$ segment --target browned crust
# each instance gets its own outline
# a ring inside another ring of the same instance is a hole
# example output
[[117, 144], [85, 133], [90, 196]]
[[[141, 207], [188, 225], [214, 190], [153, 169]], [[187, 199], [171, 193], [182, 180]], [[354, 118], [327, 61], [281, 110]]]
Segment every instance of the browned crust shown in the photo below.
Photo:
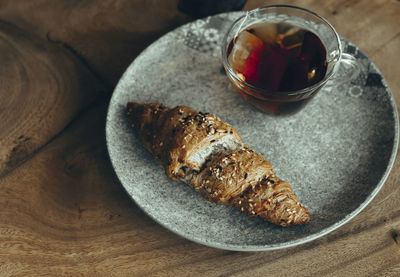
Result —
[[[250, 217], [259, 216], [270, 222], [282, 226], [288, 226], [296, 224], [307, 224], [310, 220], [309, 211], [300, 203], [289, 184], [275, 176], [271, 163], [244, 144], [240, 149], [228, 151], [208, 157], [206, 163], [201, 167], [188, 161], [190, 156], [194, 153], [229, 134], [234, 136], [241, 143], [241, 138], [234, 128], [214, 115], [198, 112], [186, 106], [181, 106], [171, 109], [165, 106], [157, 104], [147, 104], [127, 103], [127, 116], [132, 126], [137, 132], [139, 138], [143, 144], [155, 157], [165, 169], [167, 176], [174, 180], [184, 180], [208, 200], [217, 203], [224, 203], [232, 206]], [[185, 179], [190, 171], [190, 179]]]
[[241, 138], [236, 129], [231, 126], [214, 115], [198, 112], [186, 106], [180, 106], [170, 109], [162, 105], [156, 104], [139, 104], [130, 102], [127, 106], [127, 116], [133, 128], [137, 131], [139, 138], [144, 145], [165, 168], [166, 173], [168, 177], [174, 180], [179, 180], [185, 176], [185, 172], [181, 171], [184, 167], [189, 167], [195, 170], [200, 170], [199, 165], [190, 163], [189, 159], [194, 153], [200, 149], [205, 148], [229, 134], [234, 136], [237, 141], [241, 142]]
[[263, 179], [273, 174], [273, 171], [271, 163], [255, 152], [246, 146], [241, 149], [212, 157], [211, 161], [205, 164], [204, 169], [192, 179], [191, 185], [208, 200], [217, 203], [226, 203], [232, 198], [245, 192], [250, 186], [254, 187]]
[[294, 194], [290, 185], [286, 182], [273, 175], [264, 179], [254, 187], [249, 187], [247, 191], [242, 194], [232, 198], [229, 204], [251, 217], [259, 216], [268, 221], [281, 226], [289, 226], [299, 224], [307, 224], [310, 220], [310, 213], [298, 200], [296, 194]]

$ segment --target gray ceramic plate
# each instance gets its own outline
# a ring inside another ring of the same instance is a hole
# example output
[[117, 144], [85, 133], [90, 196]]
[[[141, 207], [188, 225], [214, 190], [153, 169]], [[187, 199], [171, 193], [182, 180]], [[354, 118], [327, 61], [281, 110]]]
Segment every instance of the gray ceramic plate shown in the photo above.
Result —
[[[108, 113], [106, 131], [108, 149], [113, 166], [123, 186], [135, 202], [150, 216], [166, 228], [190, 240], [213, 247], [234, 250], [249, 251], [277, 249], [301, 244], [322, 236], [344, 224], [360, 212], [376, 195], [384, 183], [394, 162], [398, 143], [398, 116], [393, 96], [383, 77], [374, 64], [355, 46], [344, 39], [346, 51], [354, 54], [365, 69], [358, 78], [350, 83], [329, 84], [300, 112], [290, 117], [282, 118], [269, 116], [248, 105], [233, 88], [221, 68], [219, 42], [223, 33], [239, 13], [229, 13], [210, 17], [187, 24], [165, 35], [150, 46], [131, 64], [118, 83], [111, 100]], [[169, 106], [186, 105], [201, 111], [214, 113], [236, 127], [245, 142], [272, 162], [278, 176], [290, 183], [301, 201], [311, 212], [311, 223], [305, 226], [281, 228], [258, 219], [251, 219], [229, 207], [208, 202], [186, 184], [169, 180], [162, 169], [142, 146], [126, 122], [124, 115], [125, 106], [128, 101], [162, 103]]]

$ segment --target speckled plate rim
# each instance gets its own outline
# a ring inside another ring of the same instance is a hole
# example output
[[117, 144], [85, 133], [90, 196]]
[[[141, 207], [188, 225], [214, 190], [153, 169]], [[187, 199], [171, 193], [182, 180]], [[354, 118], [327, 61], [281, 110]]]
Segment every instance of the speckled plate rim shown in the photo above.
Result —
[[[125, 78], [128, 73], [129, 69], [135, 65], [135, 60], [141, 56], [146, 55], [150, 48], [163, 39], [163, 35], [151, 44], [138, 55], [127, 68], [121, 77], [112, 94], [107, 111], [106, 124], [106, 142], [108, 153], [113, 169], [129, 197], [135, 202], [137, 206], [156, 222], [168, 230], [182, 237], [194, 242], [214, 248], [233, 251], [244, 251], [248, 252], [276, 250], [292, 247], [307, 243], [322, 237], [335, 230], [347, 223], [361, 212], [376, 196], [383, 186], [391, 172], [397, 156], [399, 140], [399, 116], [397, 106], [392, 92], [381, 72], [371, 59], [367, 55], [367, 57], [378, 73], [383, 77], [382, 81], [386, 88], [390, 101], [390, 106], [392, 107], [394, 124], [394, 135], [392, 152], [385, 171], [382, 177], [373, 190], [359, 206], [340, 220], [318, 232], [299, 239], [294, 240], [281, 243], [264, 245], [262, 246], [251, 246], [247, 245], [239, 246], [216, 242], [210, 243], [189, 235], [179, 230], [168, 225], [154, 217], [151, 212], [147, 211], [146, 208], [140, 205], [135, 201], [134, 196], [129, 193], [122, 182], [117, 170], [116, 165], [110, 152], [110, 117], [112, 106], [120, 87], [121, 81]], [[181, 26], [170, 32], [183, 27]], [[242, 12], [234, 12], [238, 14]]]

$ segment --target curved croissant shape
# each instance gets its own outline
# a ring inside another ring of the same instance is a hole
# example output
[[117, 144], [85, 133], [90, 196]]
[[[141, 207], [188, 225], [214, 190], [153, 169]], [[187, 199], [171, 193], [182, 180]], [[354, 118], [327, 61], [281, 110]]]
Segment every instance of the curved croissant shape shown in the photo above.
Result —
[[250, 217], [260, 216], [265, 220], [281, 226], [288, 226], [298, 224], [306, 224], [311, 220], [308, 210], [299, 202], [290, 185], [275, 176], [271, 163], [242, 142], [240, 135], [234, 128], [214, 115], [198, 112], [186, 106], [179, 106], [172, 109], [162, 105], [153, 103], [141, 104], [128, 102], [126, 114], [131, 125], [137, 133], [140, 140], [146, 149], [150, 151], [158, 162], [163, 166], [168, 177], [174, 180], [184, 181], [190, 185], [207, 200], [232, 206]]

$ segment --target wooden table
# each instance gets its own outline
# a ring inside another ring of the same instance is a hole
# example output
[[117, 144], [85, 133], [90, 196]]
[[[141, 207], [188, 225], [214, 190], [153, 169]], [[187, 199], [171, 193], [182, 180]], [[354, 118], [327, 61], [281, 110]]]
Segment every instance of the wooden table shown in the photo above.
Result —
[[[178, 0], [166, 1], [93, 0], [81, 1], [58, 0], [16, 1], [0, 0], [0, 271], [0, 276], [55, 275], [77, 276], [164, 275], [311, 276], [400, 276], [400, 168], [398, 159], [382, 190], [363, 212], [341, 228], [319, 239], [300, 246], [275, 251], [247, 253], [218, 250], [194, 243], [169, 232], [145, 215], [128, 197], [112, 170], [105, 145], [105, 124], [106, 108], [114, 87], [125, 69], [140, 51], [166, 32], [194, 19], [176, 9]], [[340, 33], [358, 45], [378, 66], [386, 78], [398, 103], [400, 97], [400, 72], [399, 59], [400, 39], [400, 1], [323, 1], [303, 0], [284, 2], [311, 9], [328, 19]], [[249, 0], [244, 9], [277, 2]]]

